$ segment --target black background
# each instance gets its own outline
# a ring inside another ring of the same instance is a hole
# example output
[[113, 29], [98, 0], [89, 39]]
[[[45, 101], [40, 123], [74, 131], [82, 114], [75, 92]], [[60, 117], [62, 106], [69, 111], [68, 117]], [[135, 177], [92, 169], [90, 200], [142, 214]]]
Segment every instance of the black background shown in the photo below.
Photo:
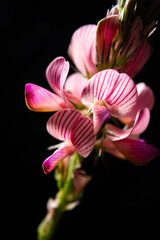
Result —
[[[111, 8], [114, 1], [98, 1], [87, 2], [77, 1], [73, 2], [51, 1], [36, 1], [0, 1], [0, 23], [1, 81], [1, 94], [2, 98], [1, 107], [1, 139], [3, 143], [1, 150], [1, 179], [0, 183], [1, 195], [1, 224], [4, 223], [1, 234], [8, 240], [10, 235], [16, 239], [36, 239], [36, 229], [46, 212], [46, 203], [49, 197], [54, 197], [57, 190], [53, 174], [45, 175], [42, 170], [42, 161], [51, 154], [46, 148], [56, 142], [47, 132], [45, 128], [47, 120], [52, 113], [37, 113], [29, 111], [25, 105], [24, 96], [24, 85], [29, 82], [34, 83], [49, 89], [45, 77], [45, 70], [48, 64], [57, 56], [64, 56], [68, 61], [67, 50], [73, 32], [80, 26], [91, 23], [95, 24], [106, 15], [107, 8]], [[131, 236], [139, 237], [151, 236], [159, 236], [160, 212], [160, 157], [155, 158], [150, 164], [143, 167], [136, 167], [129, 163], [106, 155], [106, 168], [99, 162], [93, 179], [87, 188], [82, 199], [82, 203], [74, 210], [65, 214], [60, 222], [55, 239], [70, 236], [70, 239], [81, 238], [86, 239], [96, 237], [100, 239], [113, 239], [113, 237], [126, 237], [131, 240]], [[156, 103], [151, 115], [150, 125], [143, 135], [149, 143], [160, 148], [159, 133], [160, 116], [159, 112], [160, 94], [159, 60], [160, 56], [160, 29], [158, 29], [151, 38], [154, 51], [151, 58], [140, 73], [134, 79], [136, 83], [144, 81], [152, 88], [155, 94]]]

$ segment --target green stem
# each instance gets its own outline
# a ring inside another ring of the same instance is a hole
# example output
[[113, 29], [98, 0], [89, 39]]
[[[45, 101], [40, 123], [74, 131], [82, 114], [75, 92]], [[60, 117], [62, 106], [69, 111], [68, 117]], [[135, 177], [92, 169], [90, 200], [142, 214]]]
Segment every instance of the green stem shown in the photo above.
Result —
[[66, 179], [64, 186], [61, 191], [60, 194], [59, 203], [58, 207], [63, 209], [68, 203], [68, 200], [67, 199], [71, 189], [73, 180], [73, 175], [72, 175], [75, 168], [75, 167], [77, 160], [77, 153], [74, 153], [72, 157], [71, 158], [68, 169], [68, 171]]
[[56, 211], [50, 214], [53, 215], [49, 217], [47, 213], [47, 215], [44, 219], [40, 224], [38, 228], [38, 240], [51, 240], [53, 237], [58, 224], [63, 213], [62, 208], [61, 210], [58, 206], [58, 208], [54, 210]]
[[53, 239], [57, 226], [61, 218], [62, 214], [63, 214], [68, 203], [68, 197], [71, 191], [73, 181], [72, 176], [77, 160], [77, 153], [74, 153], [72, 157], [71, 158], [68, 169], [68, 171], [65, 183], [62, 189], [61, 188], [58, 194], [57, 193], [58, 199], [58, 205], [56, 209], [51, 209], [53, 210], [49, 213], [47, 215], [41, 223], [38, 228], [38, 240], [49, 240]]

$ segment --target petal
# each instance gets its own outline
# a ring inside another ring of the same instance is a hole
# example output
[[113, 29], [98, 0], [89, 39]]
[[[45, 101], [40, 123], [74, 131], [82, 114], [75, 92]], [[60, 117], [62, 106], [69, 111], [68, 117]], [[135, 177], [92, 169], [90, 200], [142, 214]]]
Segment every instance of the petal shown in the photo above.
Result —
[[128, 139], [127, 138], [122, 140], [114, 142], [114, 144], [119, 151], [130, 161], [134, 164], [137, 165], [143, 165], [147, 163], [156, 157], [160, 152], [158, 149], [153, 146], [148, 144], [143, 141], [140, 140]]
[[106, 139], [104, 139], [102, 143], [102, 147], [103, 151], [107, 152], [108, 153], [109, 153], [114, 156], [122, 159], [126, 159], [126, 157], [117, 149], [113, 143], [113, 142], [110, 141]]
[[108, 108], [111, 114], [116, 117], [120, 117], [126, 115], [127, 117], [131, 111], [136, 104], [137, 102], [137, 98], [138, 96], [136, 86], [134, 82], [128, 75], [124, 74], [120, 74], [120, 75], [115, 86], [113, 91], [110, 95], [106, 101], [108, 105]]
[[146, 38], [143, 38], [142, 44], [137, 48], [135, 52], [131, 58], [119, 72], [124, 72], [130, 76], [135, 76], [143, 67], [146, 63], [150, 57], [152, 52], [152, 48], [150, 43], [149, 42]]
[[112, 115], [116, 117], [120, 117], [125, 115], [129, 113], [135, 105], [137, 100], [137, 91], [135, 83], [133, 81], [128, 75], [124, 74], [119, 74], [116, 70], [110, 69], [96, 73], [91, 79], [90, 79], [87, 85], [84, 89], [82, 93], [82, 102], [87, 105], [90, 104], [94, 103], [98, 101], [105, 100], [107, 105], [107, 107]]
[[61, 98], [57, 95], [41, 87], [34, 84], [26, 84], [25, 87], [25, 97], [26, 103], [29, 109], [35, 111], [40, 111], [45, 112], [52, 111], [56, 111], [67, 107], [63, 99]]
[[66, 80], [69, 69], [69, 62], [67, 61], [62, 57], [58, 57], [52, 61], [49, 65], [46, 70], [46, 77], [48, 82], [50, 86], [58, 95], [63, 96], [63, 87]]
[[74, 149], [72, 145], [70, 143], [70, 145], [66, 143], [63, 143], [59, 149], [58, 149], [50, 156], [44, 161], [42, 167], [43, 165], [43, 169], [46, 174], [52, 171], [64, 158], [73, 154], [74, 153]]
[[96, 31], [96, 25], [86, 25], [76, 30], [72, 37], [71, 42], [68, 49], [68, 53], [70, 57], [79, 71], [85, 76], [90, 76], [94, 74], [97, 71], [96, 66], [96, 49], [95, 45]]
[[132, 134], [140, 134], [144, 132], [148, 126], [150, 119], [150, 111], [146, 108], [142, 110], [138, 113], [138, 117], [135, 125], [133, 129]]
[[104, 106], [100, 106], [94, 105], [93, 110], [93, 118], [94, 128], [94, 132], [95, 134], [98, 133], [98, 132], [101, 128], [102, 126], [109, 117], [110, 115], [108, 109]]
[[96, 45], [97, 51], [98, 63], [105, 63], [107, 60], [109, 56], [109, 50], [114, 37], [115, 37], [115, 33], [116, 34], [119, 27], [119, 16], [117, 15], [113, 15], [115, 16], [109, 16], [103, 19], [98, 23], [97, 30], [97, 39]]
[[144, 109], [140, 111], [139, 111], [136, 116], [135, 121], [130, 124], [126, 130], [126, 128], [122, 129], [119, 128], [111, 124], [107, 124], [106, 127], [108, 133], [111, 133], [107, 135], [107, 139], [109, 139], [111, 141], [115, 141], [120, 140], [126, 138], [130, 135], [132, 134], [137, 135], [138, 133], [138, 135], [145, 131], [149, 123], [150, 117], [150, 113], [148, 109]]
[[112, 124], [108, 124], [107, 123], [106, 128], [107, 139], [111, 141], [116, 141], [122, 139], [123, 139], [129, 136], [133, 130], [133, 126], [128, 129], [122, 129]]
[[75, 124], [78, 120], [80, 117], [81, 119], [81, 114], [79, 111], [75, 110], [62, 110], [55, 113], [55, 114], [51, 116], [47, 123], [47, 131], [54, 137], [60, 140], [67, 140], [71, 139], [71, 135]]
[[65, 85], [65, 89], [64, 87], [65, 91], [66, 91], [79, 99], [81, 99], [82, 92], [84, 88], [88, 82], [88, 79], [84, 77], [83, 76], [82, 74], [78, 73], [74, 73], [70, 75], [67, 79]]
[[93, 148], [96, 140], [96, 135], [95, 137], [94, 132], [93, 123], [91, 119], [87, 117], [82, 117], [78, 119], [72, 133], [71, 139], [73, 146], [74, 144], [75, 149], [81, 156], [85, 158], [89, 155]]
[[129, 123], [134, 120], [136, 115], [138, 111], [142, 109], [147, 108], [150, 110], [152, 110], [155, 101], [154, 94], [151, 88], [144, 83], [142, 82], [136, 85], [137, 89], [138, 95], [137, 103], [136, 104], [130, 113], [130, 114], [129, 118], [123, 118], [120, 120], [124, 123]]
[[84, 77], [83, 76], [82, 74], [78, 73], [72, 73], [67, 79], [65, 85], [65, 89], [64, 93], [67, 99], [71, 102], [75, 104], [80, 107], [82, 106], [81, 100], [81, 96], [82, 92], [88, 81], [88, 79]]
[[102, 100], [106, 100], [108, 97], [112, 92], [119, 76], [119, 74], [116, 70], [112, 70], [108, 69], [110, 70], [106, 70], [99, 72], [92, 77], [88, 82], [82, 93], [82, 102], [87, 105], [89, 104], [93, 104], [94, 103]]
[[136, 84], [137, 88], [138, 94], [137, 107], [138, 105], [139, 109], [148, 108], [149, 110], [153, 110], [152, 109], [154, 105], [155, 100], [153, 91], [152, 90], [152, 89], [143, 82]]

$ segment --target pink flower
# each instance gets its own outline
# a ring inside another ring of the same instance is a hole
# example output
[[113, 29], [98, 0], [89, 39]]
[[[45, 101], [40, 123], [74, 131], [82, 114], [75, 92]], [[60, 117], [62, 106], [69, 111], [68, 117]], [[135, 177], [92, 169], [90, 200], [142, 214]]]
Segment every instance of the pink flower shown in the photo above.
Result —
[[150, 118], [150, 111], [153, 107], [154, 103], [154, 96], [152, 90], [147, 86], [143, 83], [139, 83], [141, 84], [137, 84], [138, 97], [137, 103], [130, 114], [131, 118], [125, 118], [119, 119], [126, 124], [123, 130], [110, 123], [106, 124], [106, 135], [103, 141], [102, 145], [102, 149], [107, 152], [119, 158], [126, 159], [137, 165], [142, 165], [147, 163], [157, 156], [160, 153], [158, 149], [151, 145], [146, 143], [145, 140], [140, 138], [140, 135], [145, 131], [148, 126]]
[[103, 143], [103, 151], [105, 151], [115, 156], [116, 157], [126, 160], [127, 160], [136, 165], [142, 165], [146, 164], [156, 157], [160, 154], [160, 151], [155, 147], [147, 143], [146, 143], [144, 139], [135, 139], [130, 136], [130, 137], [120, 140], [113, 142], [106, 140]]
[[83, 89], [84, 84], [86, 84], [87, 79], [83, 78], [82, 76], [78, 79], [79, 75], [78, 73], [73, 75], [74, 77], [75, 83], [77, 78], [80, 82], [80, 86], [77, 88], [74, 87], [74, 84], [71, 78], [73, 78], [71, 76], [68, 80], [73, 83], [68, 85], [70, 85], [70, 88], [71, 92], [74, 88], [74, 96], [66, 91], [64, 87], [69, 69], [69, 62], [68, 62], [62, 57], [58, 57], [51, 62], [47, 68], [46, 73], [46, 77], [49, 84], [54, 93], [46, 89], [31, 83], [26, 84], [25, 89], [25, 97], [26, 103], [29, 109], [35, 111], [40, 111], [45, 112], [56, 111], [67, 108], [74, 108], [74, 106], [71, 102], [75, 103], [75, 104], [79, 105], [81, 101], [80, 100], [81, 92]]
[[58, 149], [49, 157], [45, 160], [43, 164], [43, 168], [45, 173], [48, 173], [54, 169], [59, 163], [61, 161], [66, 157], [71, 156], [75, 151], [85, 158], [89, 155], [92, 150], [96, 140], [96, 137], [94, 133], [92, 120], [88, 117], [82, 116], [80, 112], [76, 110], [61, 110], [56, 113], [48, 120], [47, 125], [47, 130], [53, 137], [62, 141], [64, 141]]
[[135, 84], [131, 78], [127, 75], [123, 73], [122, 75], [115, 70], [110, 69], [104, 70], [96, 74], [91, 78], [89, 80], [86, 86], [83, 90], [82, 95], [82, 103], [89, 107], [93, 107], [93, 117], [94, 127], [95, 133], [97, 133], [106, 119], [111, 115], [118, 118], [126, 116], [130, 117], [130, 114], [135, 106], [137, 101], [137, 89]]
[[127, 40], [119, 35], [120, 27], [119, 19], [119, 15], [111, 15], [99, 21], [98, 25], [86, 25], [76, 30], [72, 37], [68, 50], [69, 55], [76, 67], [82, 75], [88, 78], [92, 76], [97, 72], [101, 70], [108, 69], [115, 69], [121, 72], [124, 72], [131, 76], [133, 76], [139, 72], [145, 64], [149, 58], [151, 54], [152, 50], [151, 46], [148, 40], [143, 35], [143, 27], [141, 19], [138, 17], [135, 18], [130, 29], [128, 29], [128, 33]]

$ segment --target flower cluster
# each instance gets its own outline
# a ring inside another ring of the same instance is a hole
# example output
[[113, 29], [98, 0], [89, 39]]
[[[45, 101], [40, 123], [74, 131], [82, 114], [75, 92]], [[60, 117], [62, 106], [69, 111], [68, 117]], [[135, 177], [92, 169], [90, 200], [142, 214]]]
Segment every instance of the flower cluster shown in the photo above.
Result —
[[25, 89], [25, 96], [26, 104], [30, 110], [44, 112], [55, 112], [50, 118], [47, 123], [47, 130], [50, 135], [61, 141], [58, 145], [50, 147], [50, 149], [58, 148], [43, 163], [43, 169], [46, 174], [50, 172], [58, 166], [55, 176], [60, 190], [55, 200], [49, 202], [49, 217], [47, 216], [39, 227], [39, 234], [45, 236], [45, 239], [50, 239], [58, 220], [52, 221], [53, 216], [58, 216], [74, 202], [78, 199], [85, 186], [90, 179], [81, 168], [81, 160], [88, 157], [92, 151], [96, 149], [96, 153], [99, 158], [104, 151], [118, 158], [124, 159], [129, 161], [136, 165], [144, 165], [154, 158], [160, 153], [157, 148], [147, 143], [141, 136], [148, 126], [150, 119], [150, 114], [155, 102], [153, 90], [143, 82], [136, 84], [132, 79], [143, 67], [150, 57], [152, 52], [152, 47], [149, 38], [156, 28], [156, 23], [157, 17], [160, 12], [160, 0], [154, 0], [152, 2], [148, 0], [119, 0], [117, 5], [107, 12], [107, 16], [99, 21], [97, 25], [90, 24], [81, 27], [74, 32], [69, 45], [68, 52], [70, 58], [75, 66], [76, 72], [68, 76], [70, 65], [68, 61], [63, 57], [58, 57], [51, 62], [46, 70], [46, 79], [52, 91], [31, 83], [26, 84]]
[[[150, 117], [150, 111], [153, 107], [154, 103], [154, 95], [150, 87], [143, 82], [136, 85], [131, 78], [137, 74], [142, 68], [150, 57], [152, 51], [152, 47], [148, 38], [155, 27], [157, 10], [151, 15], [149, 9], [147, 13], [149, 17], [145, 20], [144, 8], [141, 7], [146, 1], [129, 1], [121, 1], [114, 8], [107, 12], [107, 16], [96, 25], [85, 25], [76, 30], [72, 37], [68, 50], [69, 55], [75, 66], [78, 71], [68, 77], [69, 67], [69, 62], [62, 57], [55, 58], [49, 65], [46, 71], [46, 78], [53, 92], [43, 88], [34, 84], [26, 84], [25, 89], [25, 97], [28, 108], [34, 111], [58, 111], [47, 121], [47, 131], [55, 138], [63, 141], [55, 152], [43, 162], [43, 168], [45, 173], [52, 171], [62, 160], [76, 152], [84, 158], [90, 154], [94, 146], [98, 148], [99, 154], [105, 151], [118, 157], [123, 159], [127, 159], [137, 165], [145, 164], [159, 154], [159, 150], [145, 142], [140, 136], [146, 129], [149, 123]], [[159, 6], [159, 1], [154, 1], [154, 6]], [[133, 14], [129, 15], [130, 10], [134, 10]]]

